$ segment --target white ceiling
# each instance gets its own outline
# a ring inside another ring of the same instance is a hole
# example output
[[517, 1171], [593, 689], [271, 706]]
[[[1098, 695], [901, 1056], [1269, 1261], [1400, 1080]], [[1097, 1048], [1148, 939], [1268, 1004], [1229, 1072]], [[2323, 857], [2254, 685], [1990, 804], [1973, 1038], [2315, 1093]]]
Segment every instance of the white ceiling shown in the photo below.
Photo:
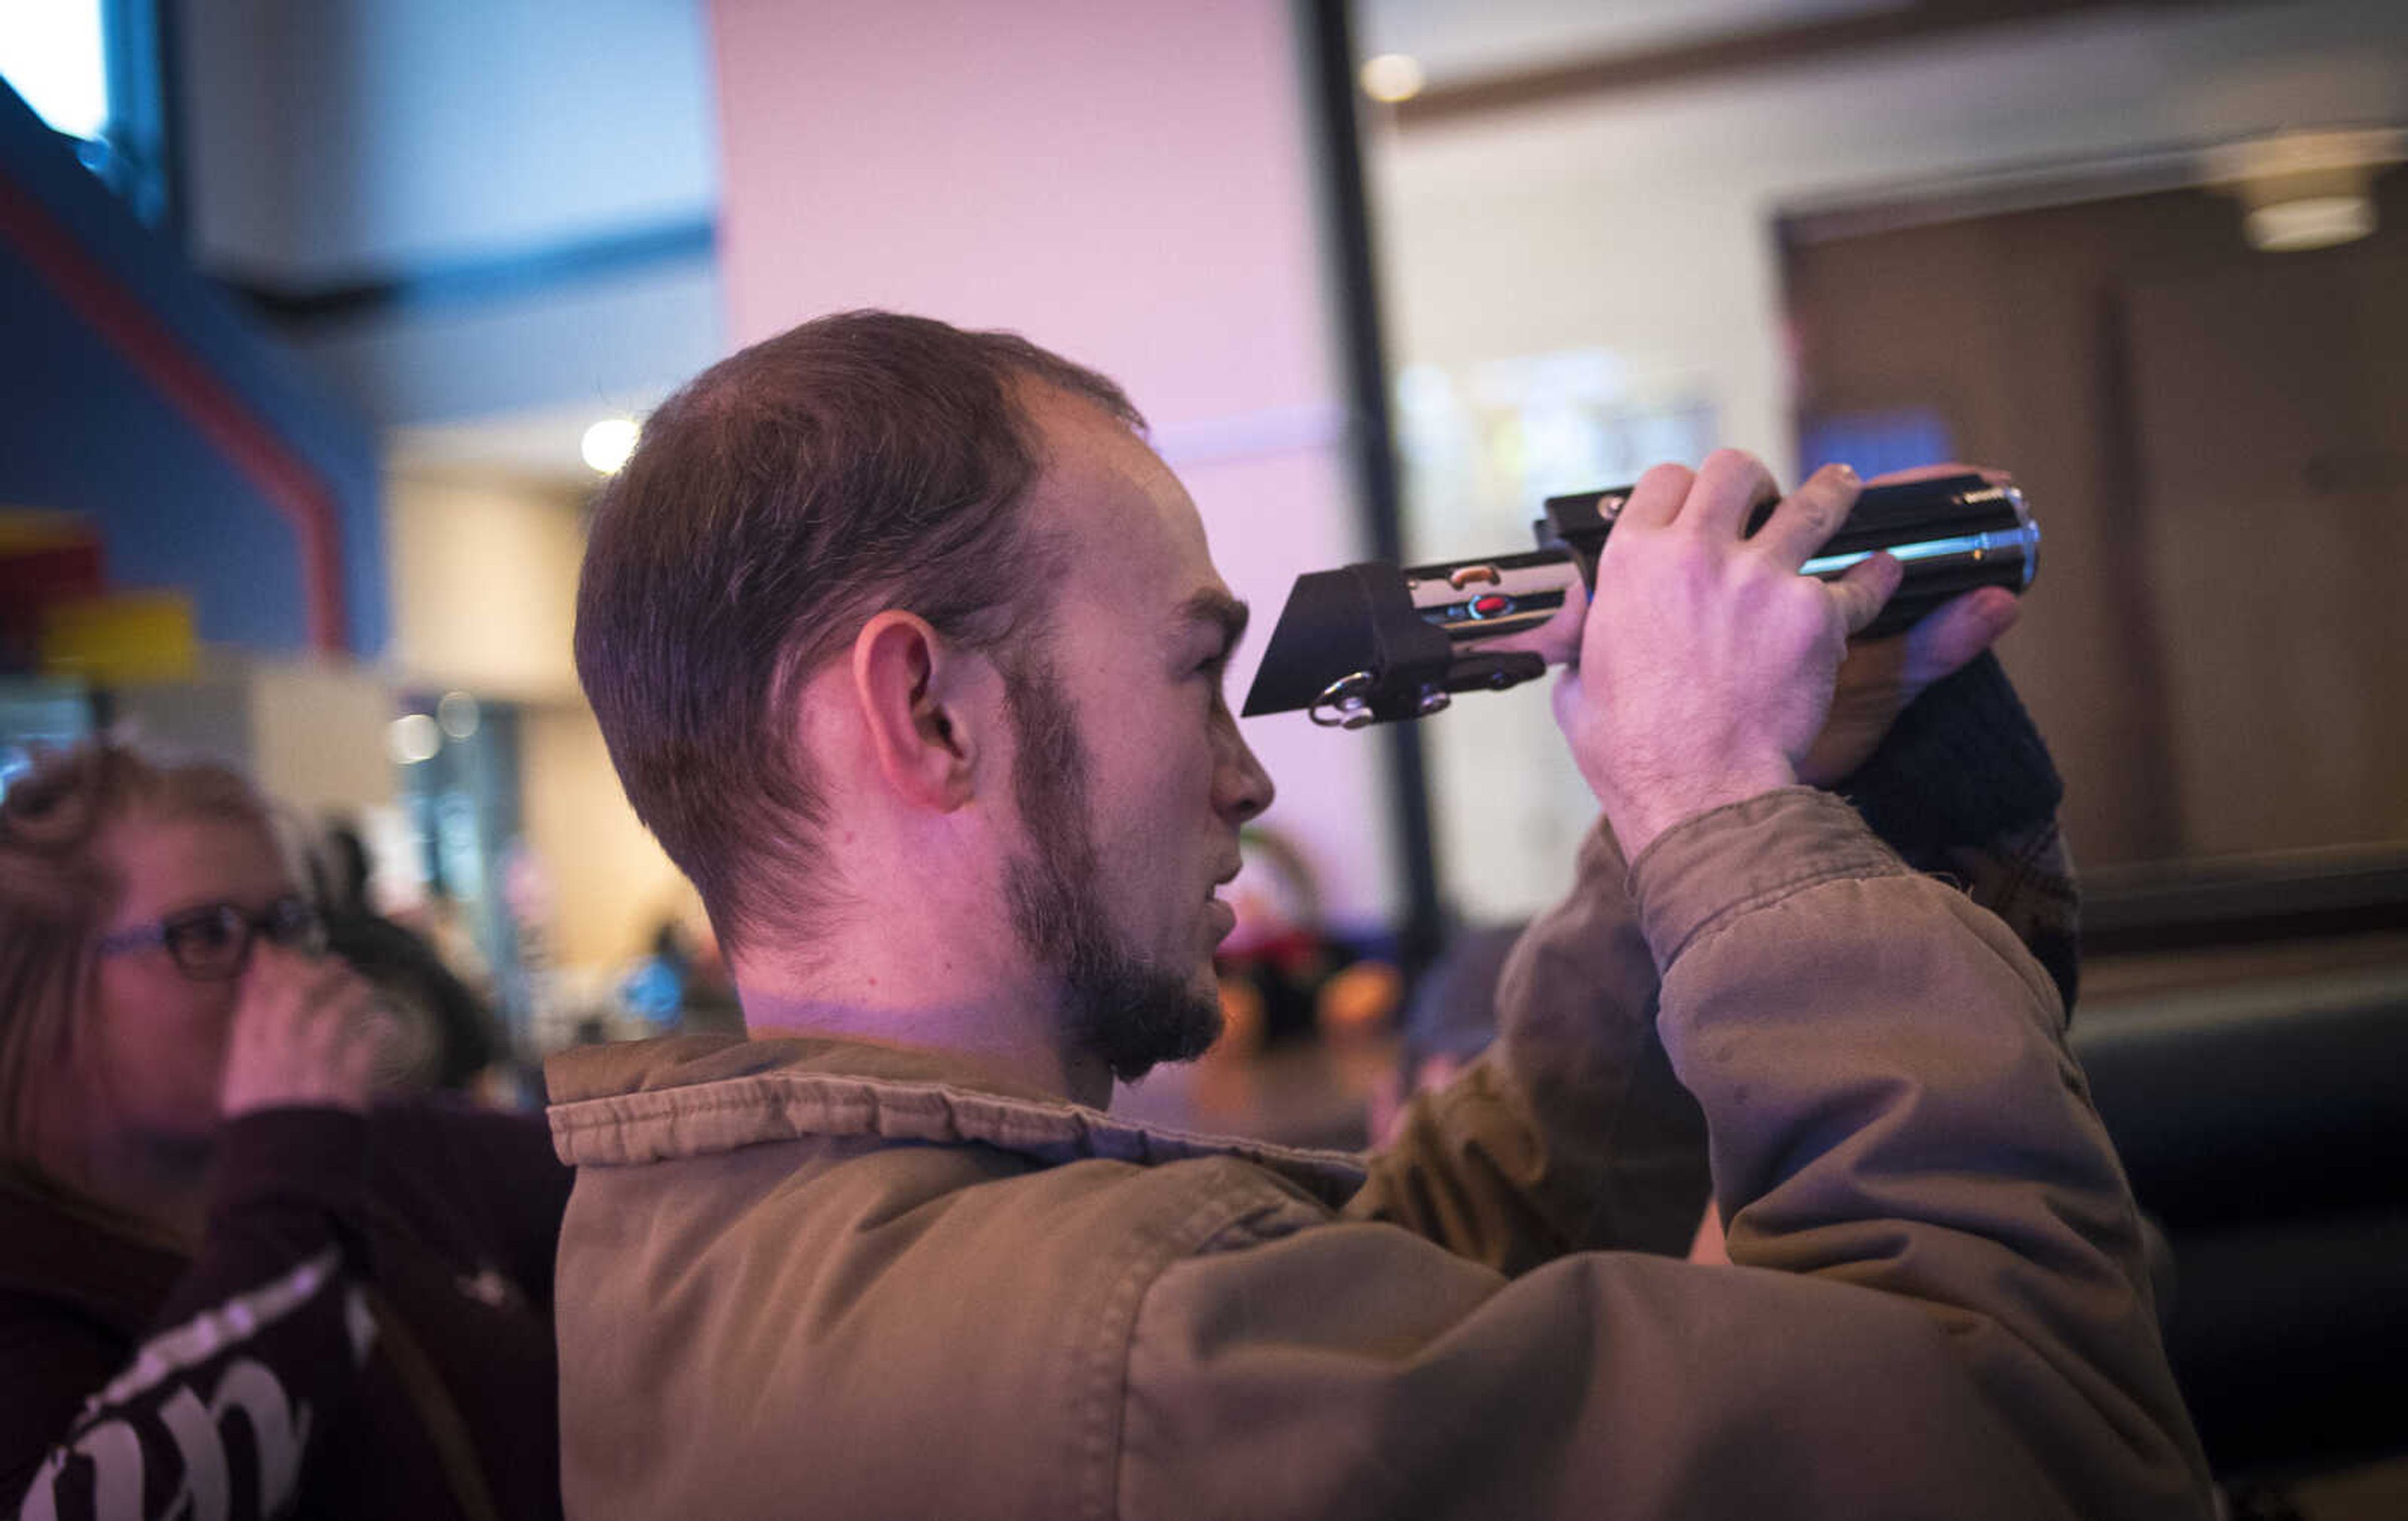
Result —
[[[1818, 19], [1906, 8], [1914, 0], [1359, 0], [1357, 46], [1366, 56], [1397, 50], [1418, 58], [1432, 82], [1444, 83], [1586, 58], [1647, 50]], [[459, 423], [400, 427], [389, 431], [389, 465], [399, 472], [481, 473], [554, 484], [592, 485], [595, 479], [579, 458], [579, 442], [586, 426], [604, 416], [638, 414], [661, 398], [650, 394]]]

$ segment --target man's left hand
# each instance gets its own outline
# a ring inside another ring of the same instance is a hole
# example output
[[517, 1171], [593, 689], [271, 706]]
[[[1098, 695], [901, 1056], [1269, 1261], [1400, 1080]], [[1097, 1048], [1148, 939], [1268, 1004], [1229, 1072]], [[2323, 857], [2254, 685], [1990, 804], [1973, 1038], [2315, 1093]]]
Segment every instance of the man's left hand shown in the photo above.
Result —
[[1928, 687], [1974, 659], [2017, 622], [2021, 604], [2004, 588], [1988, 587], [1971, 592], [1932, 611], [1904, 634], [1851, 643], [1839, 671], [1833, 702], [1824, 728], [1798, 768], [1799, 782], [1812, 786], [1831, 787], [1869, 761], [1900, 713]]
[[[1834, 699], [1824, 728], [1798, 768], [1800, 782], [1818, 787], [1833, 786], [1869, 761], [1900, 713], [1927, 688], [1970, 663], [2013, 627], [2020, 614], [2020, 600], [2002, 587], [1985, 587], [1957, 597], [1927, 614], [1905, 633], [1878, 639], [1852, 641], [1838, 674]], [[2005, 472], [1957, 464], [1942, 464], [1889, 473], [1868, 481], [1868, 485], [1897, 484], [1976, 472], [2000, 486], [2012, 481]]]

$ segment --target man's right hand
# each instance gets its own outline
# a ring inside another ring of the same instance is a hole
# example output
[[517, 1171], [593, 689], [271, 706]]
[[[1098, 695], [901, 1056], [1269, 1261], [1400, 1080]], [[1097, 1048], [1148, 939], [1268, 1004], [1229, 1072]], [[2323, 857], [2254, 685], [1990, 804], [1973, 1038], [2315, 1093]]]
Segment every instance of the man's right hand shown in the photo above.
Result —
[[255, 945], [240, 985], [221, 1085], [221, 1115], [227, 1120], [255, 1110], [296, 1106], [329, 1107], [364, 1112], [370, 1090], [370, 1069], [386, 1019], [373, 987], [337, 958], [313, 959], [263, 940]]
[[1852, 509], [1861, 483], [1843, 465], [1824, 467], [1779, 504], [1759, 532], [1745, 536], [1752, 509], [1777, 490], [1767, 468], [1750, 454], [1720, 450], [1696, 470], [1661, 465], [1640, 479], [1605, 544], [1582, 632], [1578, 664], [1567, 667], [1555, 692], [1555, 715], [1628, 858], [1635, 859], [1662, 831], [1689, 817], [1798, 782], [1798, 766], [1823, 727], [1847, 637], [1869, 624], [1899, 582], [1901, 568], [1888, 554], [1873, 555], [1829, 582], [1799, 573]]

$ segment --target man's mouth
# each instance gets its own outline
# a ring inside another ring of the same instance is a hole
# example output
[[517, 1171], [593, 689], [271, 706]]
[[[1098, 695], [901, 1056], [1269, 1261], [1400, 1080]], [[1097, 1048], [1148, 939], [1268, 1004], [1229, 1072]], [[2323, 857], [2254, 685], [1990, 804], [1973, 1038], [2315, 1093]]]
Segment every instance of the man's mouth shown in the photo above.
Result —
[[1206, 902], [1207, 916], [1214, 922], [1213, 940], [1216, 944], [1230, 934], [1237, 921], [1236, 910], [1229, 901], [1218, 896], [1208, 896]]

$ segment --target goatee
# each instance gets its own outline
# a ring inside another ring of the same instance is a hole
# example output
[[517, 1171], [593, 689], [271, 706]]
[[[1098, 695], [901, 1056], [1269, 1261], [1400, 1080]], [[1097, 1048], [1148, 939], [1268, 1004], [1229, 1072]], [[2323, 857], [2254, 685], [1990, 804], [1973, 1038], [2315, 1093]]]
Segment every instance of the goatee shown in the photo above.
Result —
[[1197, 991], [1187, 973], [1152, 965], [1113, 938], [1099, 881], [1098, 854], [1088, 803], [1089, 758], [1066, 694], [1041, 650], [1004, 666], [1007, 698], [1017, 744], [1015, 792], [1017, 806], [1034, 850], [1008, 866], [1005, 885], [1015, 932], [1039, 964], [1054, 970], [1060, 983], [1062, 1033], [1067, 1050], [1096, 1059], [1120, 1082], [1136, 1082], [1161, 1062], [1191, 1059], [1206, 1051], [1220, 1035], [1224, 1019], [1217, 997]]

